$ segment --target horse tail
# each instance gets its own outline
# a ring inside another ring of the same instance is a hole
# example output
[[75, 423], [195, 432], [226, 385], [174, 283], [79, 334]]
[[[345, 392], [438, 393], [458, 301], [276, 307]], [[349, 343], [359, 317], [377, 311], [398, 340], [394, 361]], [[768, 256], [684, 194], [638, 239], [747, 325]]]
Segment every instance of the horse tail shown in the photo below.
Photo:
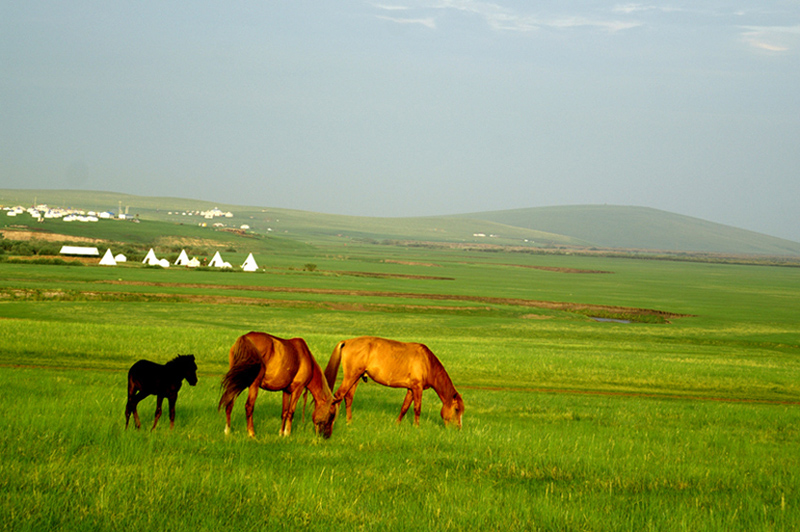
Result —
[[140, 360], [131, 366], [128, 372], [127, 380], [128, 386], [128, 397], [130, 398], [137, 390], [141, 388], [140, 376], [142, 372], [142, 364], [147, 362], [144, 360]]
[[341, 352], [345, 345], [345, 341], [341, 341], [335, 347], [324, 372], [327, 383], [330, 390], [333, 391], [341, 360]]
[[250, 387], [256, 379], [261, 371], [263, 363], [263, 359], [254, 344], [245, 336], [240, 336], [231, 349], [231, 367], [222, 380], [221, 386], [224, 391], [218, 405], [218, 410], [232, 403], [243, 390]]
[[132, 373], [133, 373], [133, 368], [132, 368], [128, 370], [127, 379], [127, 389], [128, 399], [132, 396], [135, 391], [135, 385]]

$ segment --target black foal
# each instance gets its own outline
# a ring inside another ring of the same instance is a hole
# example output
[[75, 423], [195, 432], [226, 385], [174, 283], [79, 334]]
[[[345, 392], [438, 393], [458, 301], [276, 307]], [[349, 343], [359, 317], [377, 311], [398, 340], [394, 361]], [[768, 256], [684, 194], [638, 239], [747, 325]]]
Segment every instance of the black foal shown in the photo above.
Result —
[[126, 409], [126, 430], [132, 413], [137, 430], [141, 425], [137, 410], [138, 403], [149, 395], [157, 395], [157, 407], [155, 413], [155, 419], [152, 429], [155, 429], [161, 415], [163, 398], [169, 398], [170, 429], [174, 427], [175, 409], [176, 398], [184, 377], [192, 387], [197, 383], [196, 371], [197, 371], [194, 355], [181, 355], [163, 365], [145, 360], [138, 361], [131, 367], [128, 373], [128, 397]]

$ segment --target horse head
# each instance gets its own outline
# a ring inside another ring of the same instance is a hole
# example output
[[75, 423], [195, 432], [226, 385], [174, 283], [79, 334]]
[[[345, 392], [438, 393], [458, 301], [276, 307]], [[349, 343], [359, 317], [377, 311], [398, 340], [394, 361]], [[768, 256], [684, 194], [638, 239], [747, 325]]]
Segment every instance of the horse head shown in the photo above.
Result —
[[464, 410], [464, 403], [462, 398], [459, 393], [455, 392], [451, 400], [443, 402], [443, 405], [441, 411], [441, 416], [445, 423], [445, 425], [449, 425], [454, 424], [457, 428], [461, 429], [462, 425], [462, 418]]
[[334, 405], [332, 397], [326, 401], [316, 404], [313, 416], [313, 421], [315, 425], [315, 433], [326, 439], [330, 438], [333, 428], [334, 423], [338, 414], [338, 403]]
[[197, 368], [194, 355], [186, 355], [180, 358], [183, 360], [184, 372], [184, 377], [191, 386], [197, 385], [198, 379], [196, 374]]

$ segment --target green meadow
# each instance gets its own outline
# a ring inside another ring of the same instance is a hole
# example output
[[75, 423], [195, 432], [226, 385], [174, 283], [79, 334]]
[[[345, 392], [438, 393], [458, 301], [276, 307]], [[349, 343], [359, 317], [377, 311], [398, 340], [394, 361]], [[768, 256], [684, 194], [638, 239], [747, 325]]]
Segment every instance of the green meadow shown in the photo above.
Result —
[[[800, 277], [799, 268], [400, 246], [326, 237], [317, 241], [268, 239], [222, 243], [226, 260], [241, 265], [253, 241], [261, 272], [151, 268], [134, 261], [115, 267], [37, 263], [29, 260], [0, 260], [0, 519], [4, 530], [109, 530], [130, 529], [257, 530], [631, 530], [796, 530], [800, 524]], [[405, 392], [362, 382], [355, 397], [353, 423], [338, 419], [330, 440], [317, 439], [299, 407], [292, 437], [279, 438], [281, 394], [261, 392], [255, 408], [256, 440], [247, 437], [241, 396], [234, 409], [233, 434], [223, 435], [224, 415], [216, 410], [228, 350], [237, 337], [253, 329], [306, 340], [323, 368], [338, 340], [367, 334], [426, 343], [444, 364], [466, 404], [463, 430], [445, 429], [439, 417], [440, 402], [432, 390], [424, 394], [421, 424], [394, 424]], [[123, 428], [127, 369], [142, 357], [161, 363], [186, 352], [197, 356], [199, 384], [180, 390], [174, 431], [165, 418], [150, 432], [155, 400], [140, 403], [143, 431]]]

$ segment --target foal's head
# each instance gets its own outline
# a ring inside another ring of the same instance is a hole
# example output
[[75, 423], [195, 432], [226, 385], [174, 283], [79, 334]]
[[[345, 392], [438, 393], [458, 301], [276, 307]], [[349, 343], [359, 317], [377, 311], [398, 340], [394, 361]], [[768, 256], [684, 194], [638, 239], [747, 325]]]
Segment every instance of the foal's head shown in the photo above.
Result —
[[194, 355], [191, 354], [187, 355], [181, 355], [172, 360], [169, 364], [173, 364], [182, 377], [192, 386], [196, 385], [198, 380], [196, 375], [197, 367]]

